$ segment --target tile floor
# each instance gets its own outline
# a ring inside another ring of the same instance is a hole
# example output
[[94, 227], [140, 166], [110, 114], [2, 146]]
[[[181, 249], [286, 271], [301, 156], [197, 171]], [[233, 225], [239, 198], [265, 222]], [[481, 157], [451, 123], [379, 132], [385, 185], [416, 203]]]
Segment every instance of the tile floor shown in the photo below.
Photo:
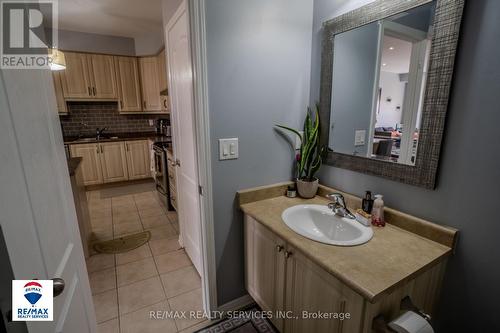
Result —
[[93, 233], [93, 238], [97, 240], [106, 240], [144, 230], [150, 230], [152, 235], [151, 240], [146, 244], [134, 250], [121, 254], [95, 254], [88, 259], [87, 265], [98, 325], [98, 333], [160, 332], [165, 333], [194, 331], [208, 321], [201, 319], [150, 319], [150, 311], [202, 311], [202, 297], [200, 277], [188, 257], [178, 243], [179, 226], [176, 213], [166, 211], [160, 204], [152, 183], [116, 187], [87, 192]]

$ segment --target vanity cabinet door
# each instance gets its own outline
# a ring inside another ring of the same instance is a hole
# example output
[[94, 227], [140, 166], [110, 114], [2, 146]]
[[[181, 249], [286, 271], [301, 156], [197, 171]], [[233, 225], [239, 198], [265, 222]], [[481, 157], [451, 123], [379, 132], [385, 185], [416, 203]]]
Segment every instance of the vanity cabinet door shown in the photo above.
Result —
[[100, 159], [102, 171], [103, 179], [104, 183], [123, 181], [128, 180], [128, 174], [126, 156], [125, 146], [124, 142], [110, 142], [100, 144]]
[[70, 148], [72, 157], [82, 157], [82, 161], [81, 170], [83, 178], [83, 184], [87, 186], [88, 185], [94, 185], [103, 183], [100, 159], [100, 152], [98, 144], [74, 144], [70, 146]]
[[[299, 315], [299, 319], [286, 319], [283, 332], [290, 333], [317, 332], [333, 333], [342, 332], [348, 333], [361, 331], [362, 322], [363, 298], [354, 292], [299, 252], [289, 246], [286, 250], [286, 298], [285, 311], [291, 311], [295, 317]], [[341, 320], [333, 318], [329, 319], [308, 318], [303, 316], [303, 310], [310, 314], [325, 313], [329, 314], [340, 313], [350, 313], [350, 319]]]
[[273, 233], [249, 216], [245, 215], [245, 246], [246, 286], [249, 293], [264, 311], [273, 311], [273, 323], [281, 332], [283, 327], [283, 320], [277, 319], [274, 313], [283, 309], [284, 293], [285, 270], [284, 247], [285, 243]]

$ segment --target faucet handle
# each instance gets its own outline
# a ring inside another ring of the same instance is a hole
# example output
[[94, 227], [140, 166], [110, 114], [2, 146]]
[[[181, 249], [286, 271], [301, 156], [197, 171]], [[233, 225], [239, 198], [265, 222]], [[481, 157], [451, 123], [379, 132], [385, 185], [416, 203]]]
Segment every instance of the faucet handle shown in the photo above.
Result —
[[327, 195], [326, 196], [326, 197], [332, 200], [345, 206], [345, 201], [343, 195], [340, 193], [331, 193]]

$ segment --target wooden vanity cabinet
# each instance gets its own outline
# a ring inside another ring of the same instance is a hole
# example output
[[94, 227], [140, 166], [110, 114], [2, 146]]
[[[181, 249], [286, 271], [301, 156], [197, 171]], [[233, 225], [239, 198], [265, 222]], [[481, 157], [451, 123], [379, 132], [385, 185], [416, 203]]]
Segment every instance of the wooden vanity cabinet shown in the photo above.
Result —
[[[271, 311], [275, 313], [284, 309], [285, 275], [285, 242], [271, 232], [266, 228], [247, 216], [245, 224], [245, 243], [246, 259], [245, 263], [246, 267], [246, 286], [249, 293], [264, 311]], [[283, 319], [279, 319], [273, 316], [272, 321], [275, 326], [283, 333]]]
[[[381, 315], [391, 320], [401, 313], [401, 300], [408, 296], [418, 308], [429, 314], [433, 314], [444, 274], [446, 265], [445, 259], [435, 264], [381, 296], [374, 303], [363, 297], [278, 236], [265, 226], [250, 216], [244, 215], [246, 286], [248, 292], [264, 311], [272, 311], [274, 316], [277, 311], [299, 317], [299, 319], [290, 318], [278, 319], [273, 317], [272, 322], [281, 332], [288, 333], [314, 332], [319, 333], [373, 333], [372, 323], [377, 316]], [[349, 313], [350, 319], [341, 320], [334, 318], [328, 319], [306, 318], [302, 316], [304, 310], [309, 314], [319, 313]]]
[[[273, 311], [272, 323], [282, 332], [291, 333], [316, 332], [360, 332], [361, 326], [361, 320], [318, 320], [314, 318], [302, 318], [303, 311], [310, 313], [344, 313], [349, 312], [355, 318], [362, 318], [363, 298], [348, 288], [301, 253], [289, 245], [264, 226], [246, 214], [245, 219], [245, 246], [246, 286], [249, 293], [264, 311]], [[300, 318], [286, 318], [288, 313]]]

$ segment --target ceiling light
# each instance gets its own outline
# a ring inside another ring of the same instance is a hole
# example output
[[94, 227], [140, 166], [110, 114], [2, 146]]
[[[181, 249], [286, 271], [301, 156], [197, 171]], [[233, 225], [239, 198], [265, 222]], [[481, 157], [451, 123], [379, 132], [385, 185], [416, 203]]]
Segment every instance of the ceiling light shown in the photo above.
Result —
[[382, 66], [386, 66], [388, 64], [384, 63], [383, 62]]
[[63, 52], [59, 50], [54, 48], [55, 49], [50, 49], [50, 55], [49, 53], [50, 63], [50, 69], [53, 71], [57, 71], [66, 69], [66, 65], [64, 53]]
[[394, 50], [394, 47], [391, 46], [390, 48], [389, 46], [389, 50]]

